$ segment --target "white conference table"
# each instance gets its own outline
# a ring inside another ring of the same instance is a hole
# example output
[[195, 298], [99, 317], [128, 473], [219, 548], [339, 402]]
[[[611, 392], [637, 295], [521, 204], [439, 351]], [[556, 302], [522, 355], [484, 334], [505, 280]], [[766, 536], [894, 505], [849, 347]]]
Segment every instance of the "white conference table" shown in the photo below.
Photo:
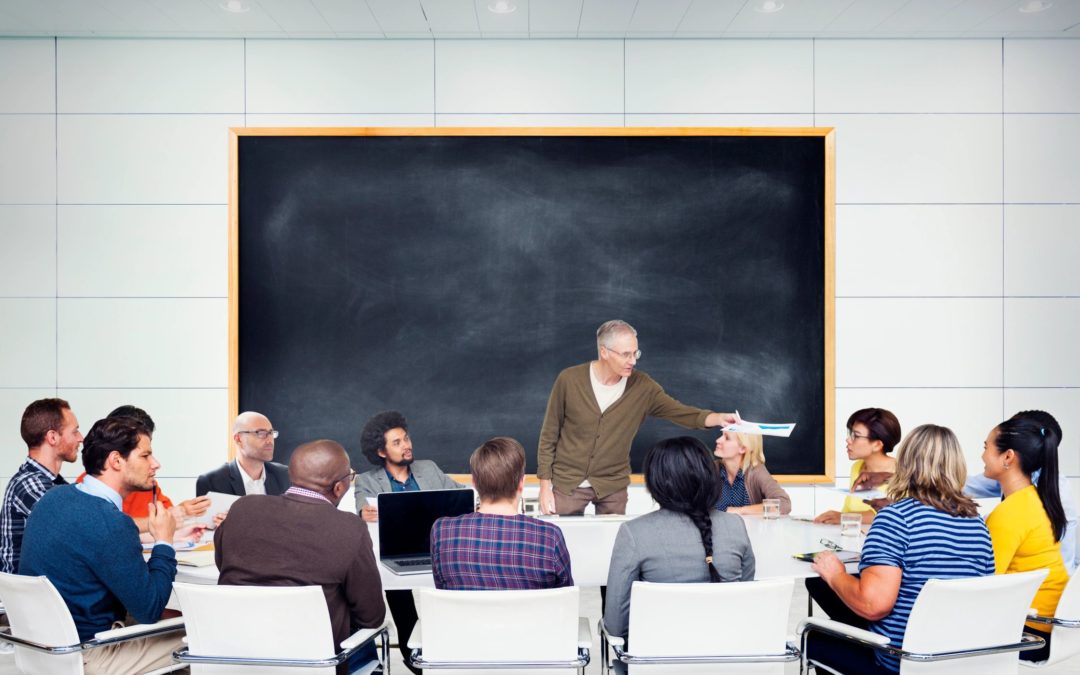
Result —
[[[838, 543], [848, 550], [860, 550], [864, 537], [841, 537], [839, 525], [819, 525], [785, 516], [772, 520], [756, 515], [743, 517], [756, 559], [756, 579], [777, 578], [803, 578], [815, 576], [809, 563], [793, 559], [794, 554], [823, 550], [820, 540], [824, 538]], [[578, 517], [554, 517], [549, 519], [562, 529], [570, 554], [573, 577], [577, 586], [596, 587], [606, 584], [609, 563], [619, 525], [636, 516], [582, 516]], [[408, 589], [434, 586], [432, 574], [398, 575], [379, 564], [383, 589]], [[215, 566], [191, 567], [180, 565], [175, 579], [180, 582], [215, 584], [219, 575]], [[376, 525], [370, 523], [369, 527], [377, 557], [378, 553], [378, 533]], [[856, 565], [848, 565], [849, 571], [855, 571]]]

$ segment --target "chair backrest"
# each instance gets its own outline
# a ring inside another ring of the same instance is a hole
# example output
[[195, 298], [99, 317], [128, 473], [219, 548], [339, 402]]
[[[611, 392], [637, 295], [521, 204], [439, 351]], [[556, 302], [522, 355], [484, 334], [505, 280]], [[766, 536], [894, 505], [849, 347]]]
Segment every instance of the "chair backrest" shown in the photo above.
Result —
[[[59, 647], [79, 644], [79, 634], [71, 617], [71, 612], [51, 581], [43, 577], [26, 577], [0, 572], [0, 597], [8, 613], [8, 621], [11, 625], [11, 634], [53, 647]], [[33, 673], [82, 674], [82, 654], [74, 653], [55, 656], [23, 647], [15, 647], [15, 666], [19, 673]]]
[[[1052, 639], [1050, 648], [1049, 657], [1043, 665], [1051, 665], [1080, 654], [1080, 628], [1054, 627], [1052, 631]], [[1056, 618], [1070, 620], [1080, 620], [1080, 573], [1074, 573], [1063, 592], [1060, 598], [1055, 614]], [[1045, 630], [1050, 626], [1041, 626]]]
[[[191, 655], [274, 658], [311, 659], [329, 658], [336, 654], [329, 614], [324, 594], [320, 586], [287, 587], [221, 586], [182, 583], [176, 582], [174, 586], [185, 620], [189, 650]], [[234, 673], [249, 675], [261, 669], [250, 666], [192, 665], [192, 673]], [[275, 675], [289, 673], [333, 673], [335, 669], [279, 668], [271, 670]]]
[[577, 655], [579, 592], [577, 587], [555, 589], [531, 590], [456, 591], [428, 589], [420, 589], [418, 611], [422, 628], [423, 657], [435, 661], [484, 661], [573, 660]]
[[[628, 652], [638, 657], [687, 657], [783, 654], [785, 650], [793, 581], [789, 578], [747, 582], [717, 583], [666, 583], [634, 582], [631, 590]], [[630, 665], [629, 672], [666, 673], [721, 673], [784, 673], [784, 663], [742, 663], [691, 665]]]
[[[69, 610], [63, 599], [46, 577], [34, 577], [0, 573], [0, 597], [7, 611], [12, 635], [50, 646], [65, 646], [80, 643], [77, 631]], [[44, 672], [62, 674], [83, 674], [82, 654], [51, 655], [16, 646], [15, 658], [18, 672]]]
[[[915, 602], [907, 625], [902, 649], [912, 652], [929, 653], [963, 650], [1019, 642], [1035, 592], [1049, 571], [1038, 570], [1030, 572], [946, 580], [933, 579], [926, 583]], [[901, 662], [901, 674], [954, 673], [959, 666], [966, 672], [977, 672], [981, 675], [995, 675], [1001, 673], [1017, 673], [1019, 668], [1017, 652], [968, 658], [961, 661], [916, 662], [905, 660]]]

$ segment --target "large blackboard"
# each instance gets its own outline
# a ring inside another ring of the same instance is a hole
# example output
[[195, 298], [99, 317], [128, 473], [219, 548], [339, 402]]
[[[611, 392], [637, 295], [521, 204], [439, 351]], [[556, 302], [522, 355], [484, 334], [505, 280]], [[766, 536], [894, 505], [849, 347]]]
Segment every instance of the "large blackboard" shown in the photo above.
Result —
[[[595, 328], [606, 319], [621, 318], [636, 326], [644, 355], [638, 365], [682, 402], [718, 410], [738, 409], [745, 419], [798, 422], [791, 439], [766, 439], [766, 457], [772, 473], [820, 476], [832, 471], [827, 458], [828, 357], [826, 335], [827, 138], [823, 136], [669, 135], [587, 136], [523, 135], [332, 135], [247, 134], [237, 129], [234, 144], [238, 197], [234, 203], [236, 274], [232, 298], [238, 309], [235, 351], [239, 410], [261, 410], [281, 432], [275, 458], [283, 462], [300, 442], [326, 437], [345, 444], [359, 471], [370, 467], [358, 449], [363, 422], [378, 410], [400, 409], [409, 419], [417, 457], [435, 459], [446, 471], [466, 473], [469, 453], [489, 436], [510, 435], [524, 443], [534, 472], [537, 440], [551, 384], [561, 369], [595, 358]], [[647, 447], [660, 438], [687, 432], [669, 423], [650, 419], [639, 433], [632, 452], [635, 471]], [[711, 445], [716, 432], [692, 432]]]

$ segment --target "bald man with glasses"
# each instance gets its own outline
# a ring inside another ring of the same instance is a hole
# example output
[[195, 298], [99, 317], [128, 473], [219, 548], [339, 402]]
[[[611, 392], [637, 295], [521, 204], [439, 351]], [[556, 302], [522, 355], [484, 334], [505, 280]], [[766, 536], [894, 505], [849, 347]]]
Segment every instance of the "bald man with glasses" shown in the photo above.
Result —
[[558, 376], [551, 392], [539, 439], [537, 476], [540, 481], [540, 508], [544, 514], [581, 514], [591, 501], [597, 514], [625, 514], [631, 470], [629, 457], [632, 441], [647, 416], [664, 419], [684, 427], [698, 429], [736, 423], [735, 415], [687, 406], [668, 395], [658, 383], [635, 367], [642, 355], [634, 328], [624, 321], [612, 320], [601, 325], [596, 333], [598, 360], [564, 369]]
[[261, 413], [248, 411], [240, 414], [234, 422], [232, 439], [236, 449], [236, 458], [214, 470], [200, 475], [196, 482], [196, 496], [202, 496], [210, 491], [239, 496], [254, 494], [281, 495], [290, 487], [288, 467], [272, 461], [274, 453], [274, 441], [279, 436], [267, 417]]

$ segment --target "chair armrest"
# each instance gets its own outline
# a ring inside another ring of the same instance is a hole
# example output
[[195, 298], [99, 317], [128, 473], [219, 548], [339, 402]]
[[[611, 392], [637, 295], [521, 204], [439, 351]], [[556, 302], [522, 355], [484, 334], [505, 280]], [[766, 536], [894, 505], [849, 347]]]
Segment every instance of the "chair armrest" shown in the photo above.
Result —
[[578, 648], [591, 649], [592, 643], [592, 636], [589, 622], [587, 617], [579, 617], [578, 638]]
[[1055, 617], [1049, 617], [1040, 615], [1033, 608], [1030, 612], [1027, 618], [1028, 622], [1064, 628], [1080, 628], [1080, 619], [1066, 619]]
[[347, 651], [364, 644], [372, 640], [386, 629], [387, 625], [386, 620], [380, 625], [373, 628], [367, 628], [359, 630], [340, 643], [340, 648]]
[[598, 623], [598, 629], [604, 639], [613, 647], [618, 647], [622, 648], [625, 644], [625, 638], [623, 637], [611, 635], [608, 631], [602, 619], [600, 619]]
[[[418, 649], [422, 648], [422, 638], [421, 627], [422, 621], [418, 619], [411, 634], [408, 639], [407, 646], [410, 649]], [[399, 639], [400, 641], [400, 634]]]
[[854, 627], [841, 622], [825, 619], [807, 618], [800, 622], [797, 632], [800, 636], [809, 631], [817, 631], [826, 633], [846, 639], [867, 644], [871, 646], [886, 647], [890, 644], [889, 638], [870, 631]]
[[123, 641], [176, 631], [184, 628], [184, 617], [176, 617], [151, 624], [138, 624], [96, 633], [91, 643], [107, 643]]

